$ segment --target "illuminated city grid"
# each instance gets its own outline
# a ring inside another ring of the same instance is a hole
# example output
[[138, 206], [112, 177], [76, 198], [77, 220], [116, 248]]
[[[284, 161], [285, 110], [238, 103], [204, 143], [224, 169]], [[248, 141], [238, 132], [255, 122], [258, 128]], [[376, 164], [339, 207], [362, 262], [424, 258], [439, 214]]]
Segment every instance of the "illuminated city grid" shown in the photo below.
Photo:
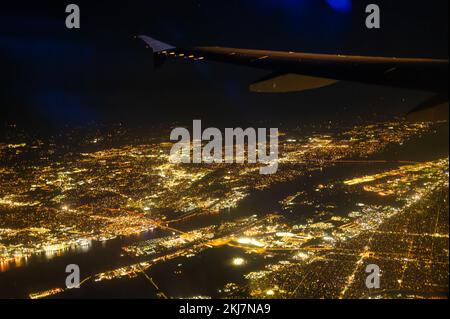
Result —
[[[242, 282], [230, 282], [218, 290], [216, 298], [427, 298], [444, 296], [448, 290], [448, 158], [425, 162], [390, 162], [386, 160], [369, 160], [370, 156], [381, 152], [392, 145], [400, 145], [433, 129], [431, 125], [395, 122], [356, 126], [343, 132], [312, 133], [306, 137], [291, 131], [280, 135], [280, 166], [277, 175], [260, 175], [258, 164], [231, 164], [194, 165], [170, 164], [169, 159], [171, 144], [157, 140], [145, 143], [135, 143], [109, 148], [99, 135], [86, 142], [92, 149], [60, 155], [55, 151], [57, 145], [39, 141], [0, 145], [0, 156], [7, 165], [0, 166], [0, 272], [26, 265], [29, 258], [35, 255], [59, 256], [67, 250], [160, 229], [168, 235], [123, 246], [123, 255], [136, 261], [126, 266], [91, 275], [83, 280], [83, 284], [123, 279], [130, 280], [147, 280], [161, 298], [195, 298], [211, 296], [175, 296], [162, 287], [147, 273], [154, 266], [168, 261], [193, 258], [205, 251], [225, 247], [233, 247], [243, 252], [230, 261], [230, 267], [245, 267], [248, 259], [258, 256], [266, 261], [260, 270], [247, 272]], [[325, 168], [351, 164], [391, 165], [369, 174], [349, 178], [328, 180], [311, 188], [299, 189], [280, 201], [283, 212], [268, 212], [233, 218], [226, 222], [188, 229], [177, 228], [178, 224], [206, 216], [225, 214], [234, 208], [253, 192], [268, 189], [274, 185], [319, 172]], [[364, 266], [376, 263], [382, 270], [383, 289], [372, 292], [365, 287]], [[48, 287], [45, 291], [33, 293], [30, 298], [50, 297], [66, 292], [63, 288]], [[306, 218], [287, 218], [302, 209], [315, 212]], [[340, 203], [332, 198], [346, 199], [346, 208]]]

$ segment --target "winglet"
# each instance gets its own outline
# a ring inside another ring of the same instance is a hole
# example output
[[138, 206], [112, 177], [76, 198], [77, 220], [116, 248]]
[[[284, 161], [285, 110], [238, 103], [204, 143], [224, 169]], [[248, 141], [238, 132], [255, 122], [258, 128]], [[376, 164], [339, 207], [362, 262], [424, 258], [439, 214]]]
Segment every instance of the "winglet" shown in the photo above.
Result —
[[139, 38], [145, 42], [153, 51], [155, 53], [161, 52], [167, 50], [175, 49], [175, 47], [152, 38], [144, 35], [141, 35], [137, 37]]

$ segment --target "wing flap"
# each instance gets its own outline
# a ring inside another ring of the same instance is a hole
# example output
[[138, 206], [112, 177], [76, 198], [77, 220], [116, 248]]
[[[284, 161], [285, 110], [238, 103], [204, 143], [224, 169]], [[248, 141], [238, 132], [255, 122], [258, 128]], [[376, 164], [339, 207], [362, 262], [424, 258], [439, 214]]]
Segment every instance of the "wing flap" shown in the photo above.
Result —
[[448, 95], [436, 95], [427, 100], [408, 113], [406, 116], [406, 119], [411, 122], [427, 122], [448, 121], [449, 117], [449, 110]]
[[328, 86], [336, 83], [339, 81], [332, 79], [324, 78], [294, 74], [283, 74], [279, 75], [272, 75], [254, 83], [250, 85], [249, 89], [253, 92], [262, 93], [281, 93], [296, 92], [316, 89]]

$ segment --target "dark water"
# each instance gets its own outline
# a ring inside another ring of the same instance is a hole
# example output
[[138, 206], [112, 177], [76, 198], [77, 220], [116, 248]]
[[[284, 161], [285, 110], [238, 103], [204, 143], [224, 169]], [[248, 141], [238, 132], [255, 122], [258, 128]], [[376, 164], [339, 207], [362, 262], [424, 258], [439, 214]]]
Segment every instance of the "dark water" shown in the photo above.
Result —
[[[137, 262], [129, 257], [121, 256], [121, 248], [131, 243], [164, 235], [164, 231], [156, 231], [129, 238], [120, 238], [104, 243], [95, 243], [87, 248], [66, 251], [60, 256], [38, 256], [28, 259], [25, 265], [0, 273], [0, 298], [26, 298], [30, 293], [57, 287], [65, 287], [65, 267], [69, 264], [76, 264], [80, 266], [82, 278]], [[221, 247], [206, 250], [191, 258], [178, 258], [156, 265], [147, 271], [163, 292], [170, 297], [190, 297], [198, 295], [219, 296], [218, 290], [228, 282], [244, 283], [243, 275], [251, 271], [262, 269], [265, 264], [274, 261], [265, 259], [261, 256], [244, 254], [242, 250], [230, 247]], [[278, 202], [287, 196], [304, 189], [312, 189], [315, 185], [377, 172], [398, 166], [395, 162], [385, 164], [339, 164], [322, 170], [318, 170], [289, 182], [277, 184], [267, 190], [254, 192], [240, 203], [238, 207], [217, 215], [203, 217], [173, 226], [178, 228], [187, 230], [255, 214], [260, 215], [276, 212], [285, 215], [290, 222], [300, 222], [315, 212], [307, 209], [284, 213]], [[389, 147], [383, 152], [372, 157], [375, 159], [425, 161], [441, 158], [448, 156], [448, 125], [438, 126], [437, 131], [414, 139], [401, 146]], [[156, 298], [156, 290], [143, 275], [133, 279], [126, 278], [94, 283], [89, 281], [80, 289], [71, 291], [58, 296], [70, 298]], [[341, 209], [351, 209], [354, 202], [339, 193], [331, 199], [320, 198], [321, 201], [331, 200]], [[232, 266], [231, 261], [237, 257], [245, 258], [246, 264], [240, 267]]]

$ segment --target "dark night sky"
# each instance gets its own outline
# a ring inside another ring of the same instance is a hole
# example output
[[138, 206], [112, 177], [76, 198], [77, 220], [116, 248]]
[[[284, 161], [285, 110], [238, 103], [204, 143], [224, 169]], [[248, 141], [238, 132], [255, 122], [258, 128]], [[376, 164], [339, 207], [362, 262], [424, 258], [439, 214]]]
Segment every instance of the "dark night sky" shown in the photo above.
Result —
[[[258, 119], [278, 121], [303, 122], [361, 118], [382, 118], [401, 115], [427, 97], [426, 93], [343, 83], [317, 91], [278, 95], [248, 93], [248, 84], [266, 75], [264, 71], [214, 63], [188, 64], [171, 60], [162, 68], [153, 72], [151, 54], [133, 35], [146, 34], [178, 46], [213, 45], [306, 52], [415, 57], [448, 58], [448, 0], [418, 1], [397, 0], [393, 1], [319, 0], [236, 0], [216, 1], [212, 0], [94, 1], [74, 1], [81, 7], [81, 30], [69, 30], [65, 28], [65, 7], [70, 1], [21, 1], [20, 5], [4, 4], [0, 5], [0, 108], [1, 122], [16, 122], [33, 127], [57, 127], [63, 124], [84, 124], [92, 122], [156, 123], [162, 121], [189, 121], [195, 118], [212, 121], [223, 120], [233, 126]], [[380, 4], [382, 11], [382, 30], [369, 30], [364, 27], [364, 7], [370, 3]]]

